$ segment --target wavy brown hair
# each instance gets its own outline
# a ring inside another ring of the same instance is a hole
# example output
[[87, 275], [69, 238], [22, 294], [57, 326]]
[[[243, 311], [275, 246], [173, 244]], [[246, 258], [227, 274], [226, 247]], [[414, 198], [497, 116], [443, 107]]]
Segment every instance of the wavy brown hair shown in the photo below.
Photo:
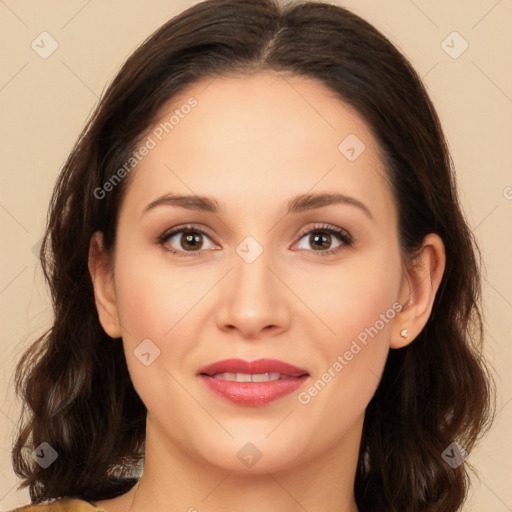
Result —
[[[120, 340], [112, 341], [103, 330], [98, 319], [88, 267], [89, 242], [94, 231], [103, 231], [107, 250], [115, 245], [117, 217], [127, 179], [99, 200], [94, 194], [130, 157], [145, 133], [151, 128], [162, 105], [199, 80], [225, 75], [239, 75], [266, 70], [316, 79], [332, 91], [336, 97], [354, 107], [365, 120], [379, 143], [398, 210], [400, 247], [405, 261], [412, 261], [427, 233], [437, 233], [445, 243], [446, 267], [429, 321], [415, 341], [405, 348], [390, 351], [381, 381], [366, 411], [354, 492], [361, 512], [452, 512], [459, 510], [467, 494], [469, 479], [465, 463], [452, 470], [441, 454], [455, 440], [469, 452], [491, 422], [494, 409], [494, 384], [482, 357], [483, 328], [480, 301], [479, 253], [459, 205], [453, 167], [437, 114], [420, 79], [407, 60], [376, 28], [343, 7], [317, 2], [281, 4], [272, 0], [210, 0], [194, 5], [158, 29], [128, 59], [102, 97], [62, 169], [52, 197], [40, 260], [51, 291], [54, 314], [53, 326], [26, 351], [15, 369], [16, 390], [25, 403], [13, 452], [13, 467], [35, 502], [66, 496], [92, 500], [108, 499], [127, 492], [138, 480], [133, 468], [144, 458], [146, 409], [131, 382]], [[46, 441], [58, 452], [58, 461], [43, 469], [30, 458], [30, 450]]]

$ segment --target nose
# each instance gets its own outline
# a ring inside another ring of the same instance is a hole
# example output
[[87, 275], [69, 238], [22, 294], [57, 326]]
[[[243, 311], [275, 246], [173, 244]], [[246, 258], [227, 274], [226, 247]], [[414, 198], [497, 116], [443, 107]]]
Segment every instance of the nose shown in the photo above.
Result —
[[234, 267], [227, 277], [220, 292], [222, 296], [220, 306], [217, 312], [217, 326], [224, 331], [237, 331], [242, 338], [260, 338], [270, 334], [275, 335], [288, 329], [291, 315], [289, 307], [290, 293], [269, 260], [264, 252], [254, 261], [249, 263], [235, 253], [233, 260]]

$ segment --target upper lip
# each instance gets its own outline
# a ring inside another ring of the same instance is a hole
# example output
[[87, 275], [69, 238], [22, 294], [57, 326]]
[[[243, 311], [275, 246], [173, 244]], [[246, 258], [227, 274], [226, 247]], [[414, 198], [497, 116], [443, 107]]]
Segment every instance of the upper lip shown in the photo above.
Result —
[[285, 362], [272, 359], [260, 359], [249, 361], [238, 359], [226, 359], [215, 362], [200, 369], [198, 373], [210, 376], [222, 373], [235, 373], [258, 374], [269, 373], [273, 372], [292, 377], [298, 377], [309, 374], [307, 371]]

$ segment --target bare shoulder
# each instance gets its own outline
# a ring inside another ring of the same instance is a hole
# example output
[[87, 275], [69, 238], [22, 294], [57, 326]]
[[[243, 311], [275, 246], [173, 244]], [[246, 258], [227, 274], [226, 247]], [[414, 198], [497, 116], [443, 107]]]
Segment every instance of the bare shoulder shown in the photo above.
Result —
[[63, 499], [58, 499], [50, 503], [32, 504], [16, 508], [9, 512], [104, 512], [103, 509], [94, 506], [88, 502], [80, 499], [62, 498]]

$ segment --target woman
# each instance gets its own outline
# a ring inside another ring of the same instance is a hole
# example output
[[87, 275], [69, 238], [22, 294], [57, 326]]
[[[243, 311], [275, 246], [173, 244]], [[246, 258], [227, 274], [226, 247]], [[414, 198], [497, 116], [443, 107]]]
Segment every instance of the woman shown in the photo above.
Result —
[[54, 300], [54, 327], [25, 354], [17, 369], [17, 387], [29, 412], [13, 451], [14, 468], [31, 494], [34, 510], [166, 511], [171, 510], [304, 510], [449, 512], [459, 510], [469, 488], [464, 459], [491, 420], [491, 382], [481, 357], [480, 287], [476, 246], [460, 209], [450, 159], [438, 117], [415, 71], [385, 37], [365, 21], [339, 6], [312, 2], [282, 6], [269, 0], [211, 0], [195, 5], [160, 28], [129, 58], [107, 91], [72, 152], [56, 184], [41, 258]]

